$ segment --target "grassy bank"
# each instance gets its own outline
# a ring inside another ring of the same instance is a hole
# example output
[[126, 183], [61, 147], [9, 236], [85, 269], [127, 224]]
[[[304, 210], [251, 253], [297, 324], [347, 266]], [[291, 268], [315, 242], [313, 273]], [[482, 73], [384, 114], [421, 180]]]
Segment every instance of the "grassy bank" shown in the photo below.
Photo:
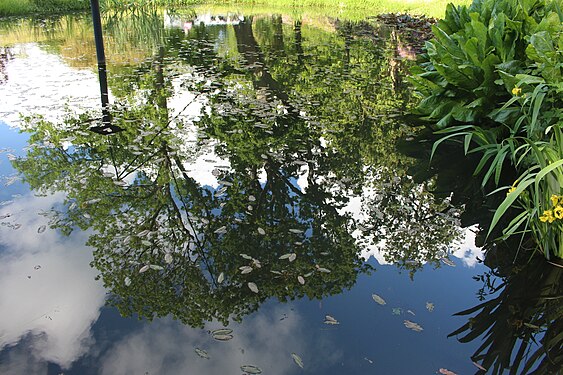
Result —
[[[100, 0], [101, 7], [105, 9], [112, 9], [128, 8], [132, 2], [138, 5], [152, 4], [162, 6], [184, 6], [198, 4], [203, 4], [227, 6], [246, 6], [273, 7], [280, 9], [299, 9], [314, 8], [328, 11], [333, 15], [344, 17], [348, 14], [357, 14], [372, 15], [387, 12], [401, 12], [415, 14], [423, 14], [434, 17], [442, 17], [446, 6], [451, 0], [316, 0], [223, 0], [213, 1], [191, 0]], [[90, 6], [90, 0], [0, 0], [0, 16], [15, 16], [37, 14], [44, 15], [77, 11], [87, 11]], [[467, 4], [470, 0], [453, 0], [457, 4]]]
[[293, 8], [298, 9], [313, 8], [330, 10], [331, 13], [340, 14], [362, 14], [366, 16], [383, 13], [394, 12], [417, 14], [422, 14], [433, 17], [441, 18], [444, 14], [446, 7], [448, 3], [453, 3], [457, 5], [466, 4], [470, 4], [471, 0], [367, 0], [219, 0], [210, 2], [214, 4], [233, 5], [240, 5], [265, 6], [283, 8]]
[[89, 0], [0, 0], [0, 16], [13, 16], [33, 14], [49, 14], [64, 13], [88, 10], [90, 5]]

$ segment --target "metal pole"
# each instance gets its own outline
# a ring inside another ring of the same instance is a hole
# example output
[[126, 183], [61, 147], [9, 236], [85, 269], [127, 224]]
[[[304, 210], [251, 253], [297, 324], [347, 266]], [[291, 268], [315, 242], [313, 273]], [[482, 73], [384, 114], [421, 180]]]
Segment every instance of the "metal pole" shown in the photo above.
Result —
[[104, 125], [109, 124], [111, 121], [108, 109], [109, 103], [106, 67], [106, 63], [101, 22], [99, 2], [98, 0], [90, 0], [91, 6], [95, 39], [99, 78], [101, 95], [102, 109], [103, 117], [102, 121]]

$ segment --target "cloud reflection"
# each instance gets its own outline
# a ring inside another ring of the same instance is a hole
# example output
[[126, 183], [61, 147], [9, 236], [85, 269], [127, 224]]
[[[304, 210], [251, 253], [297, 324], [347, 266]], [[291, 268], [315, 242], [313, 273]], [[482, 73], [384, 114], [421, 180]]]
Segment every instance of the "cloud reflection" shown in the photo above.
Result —
[[[306, 367], [315, 368], [315, 372], [323, 368], [330, 368], [341, 358], [342, 353], [334, 348], [330, 342], [321, 337], [307, 333], [305, 323], [298, 313], [291, 311], [285, 305], [250, 317], [239, 325], [230, 325], [234, 330], [234, 338], [226, 342], [215, 341], [207, 331], [189, 328], [169, 319], [159, 320], [126, 337], [109, 350], [110, 355], [104, 359], [101, 374], [219, 374], [240, 373], [240, 366], [251, 364], [259, 367], [265, 373], [274, 375], [292, 373], [300, 370], [290, 357], [292, 352], [298, 353], [303, 358]], [[211, 359], [201, 358], [193, 351], [196, 347], [207, 351]], [[314, 358], [313, 353], [319, 353], [320, 349], [324, 353], [331, 353], [320, 360]], [[210, 324], [210, 329], [219, 328]], [[280, 321], [281, 316], [288, 317]]]
[[98, 318], [100, 308], [104, 303], [105, 291], [100, 282], [93, 281], [97, 273], [89, 265], [92, 251], [83, 245], [87, 237], [85, 233], [76, 233], [69, 237], [63, 237], [55, 231], [48, 229], [42, 233], [38, 233], [38, 227], [47, 224], [47, 219], [37, 214], [42, 210], [48, 210], [62, 198], [61, 194], [45, 198], [26, 196], [7, 206], [1, 207], [0, 216], [9, 213], [13, 215], [1, 221], [22, 225], [17, 231], [3, 224], [0, 228], [0, 315], [2, 317], [2, 327], [0, 331], [0, 349], [18, 344], [25, 337], [29, 338], [33, 355], [38, 359], [53, 362], [65, 368], [85, 353], [92, 344], [90, 329], [92, 325]]

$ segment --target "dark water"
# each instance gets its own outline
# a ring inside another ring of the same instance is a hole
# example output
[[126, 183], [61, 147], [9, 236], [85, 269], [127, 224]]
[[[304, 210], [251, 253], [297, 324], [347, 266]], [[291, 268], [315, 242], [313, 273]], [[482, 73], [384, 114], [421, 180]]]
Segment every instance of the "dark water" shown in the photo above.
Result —
[[[547, 327], [561, 320], [559, 269], [513, 273], [504, 258], [515, 256], [489, 250], [486, 257], [475, 243], [479, 213], [489, 212], [476, 197], [458, 198], [471, 172], [455, 154], [441, 155], [442, 169], [428, 171], [429, 146], [403, 118], [415, 101], [406, 77], [418, 47], [398, 31], [373, 21], [357, 22], [306, 16], [235, 13], [210, 16], [189, 11], [177, 13], [142, 12], [104, 17], [112, 128], [102, 123], [92, 33], [88, 17], [64, 17], [54, 20], [5, 22], [0, 33], [3, 56], [0, 107], [0, 171], [4, 186], [0, 192], [0, 317], [0, 374], [226, 374], [230, 373], [299, 374], [394, 374], [477, 373], [476, 360], [497, 373], [523, 356], [515, 351], [523, 340], [527, 358], [539, 347], [526, 343], [552, 334]], [[452, 315], [486, 301], [485, 313], [473, 319], [470, 332], [490, 329], [494, 349], [479, 358], [473, 355], [484, 339], [476, 335], [459, 342], [469, 331], [447, 336], [468, 322], [468, 316]], [[102, 135], [87, 130], [99, 125]], [[232, 332], [212, 332], [227, 326]]]

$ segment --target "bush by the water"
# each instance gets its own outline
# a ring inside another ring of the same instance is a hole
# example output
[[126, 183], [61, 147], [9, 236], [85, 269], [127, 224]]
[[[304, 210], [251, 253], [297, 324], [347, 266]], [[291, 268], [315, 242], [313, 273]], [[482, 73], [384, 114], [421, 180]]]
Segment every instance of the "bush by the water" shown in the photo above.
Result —
[[491, 180], [498, 184], [503, 167], [510, 163], [521, 174], [513, 186], [499, 189], [508, 189], [507, 196], [496, 212], [491, 226], [491, 230], [509, 208], [516, 205], [521, 212], [504, 230], [504, 236], [530, 232], [541, 250], [548, 258], [553, 255], [563, 258], [563, 199], [558, 199], [563, 193], [563, 17], [562, 0], [475, 0], [469, 7], [449, 5], [445, 17], [433, 27], [434, 38], [426, 44], [426, 50], [411, 80], [423, 98], [416, 111], [434, 129], [444, 135], [435, 145], [449, 139], [461, 140], [466, 152], [480, 153], [482, 159], [474, 173], [483, 177], [483, 187]]

